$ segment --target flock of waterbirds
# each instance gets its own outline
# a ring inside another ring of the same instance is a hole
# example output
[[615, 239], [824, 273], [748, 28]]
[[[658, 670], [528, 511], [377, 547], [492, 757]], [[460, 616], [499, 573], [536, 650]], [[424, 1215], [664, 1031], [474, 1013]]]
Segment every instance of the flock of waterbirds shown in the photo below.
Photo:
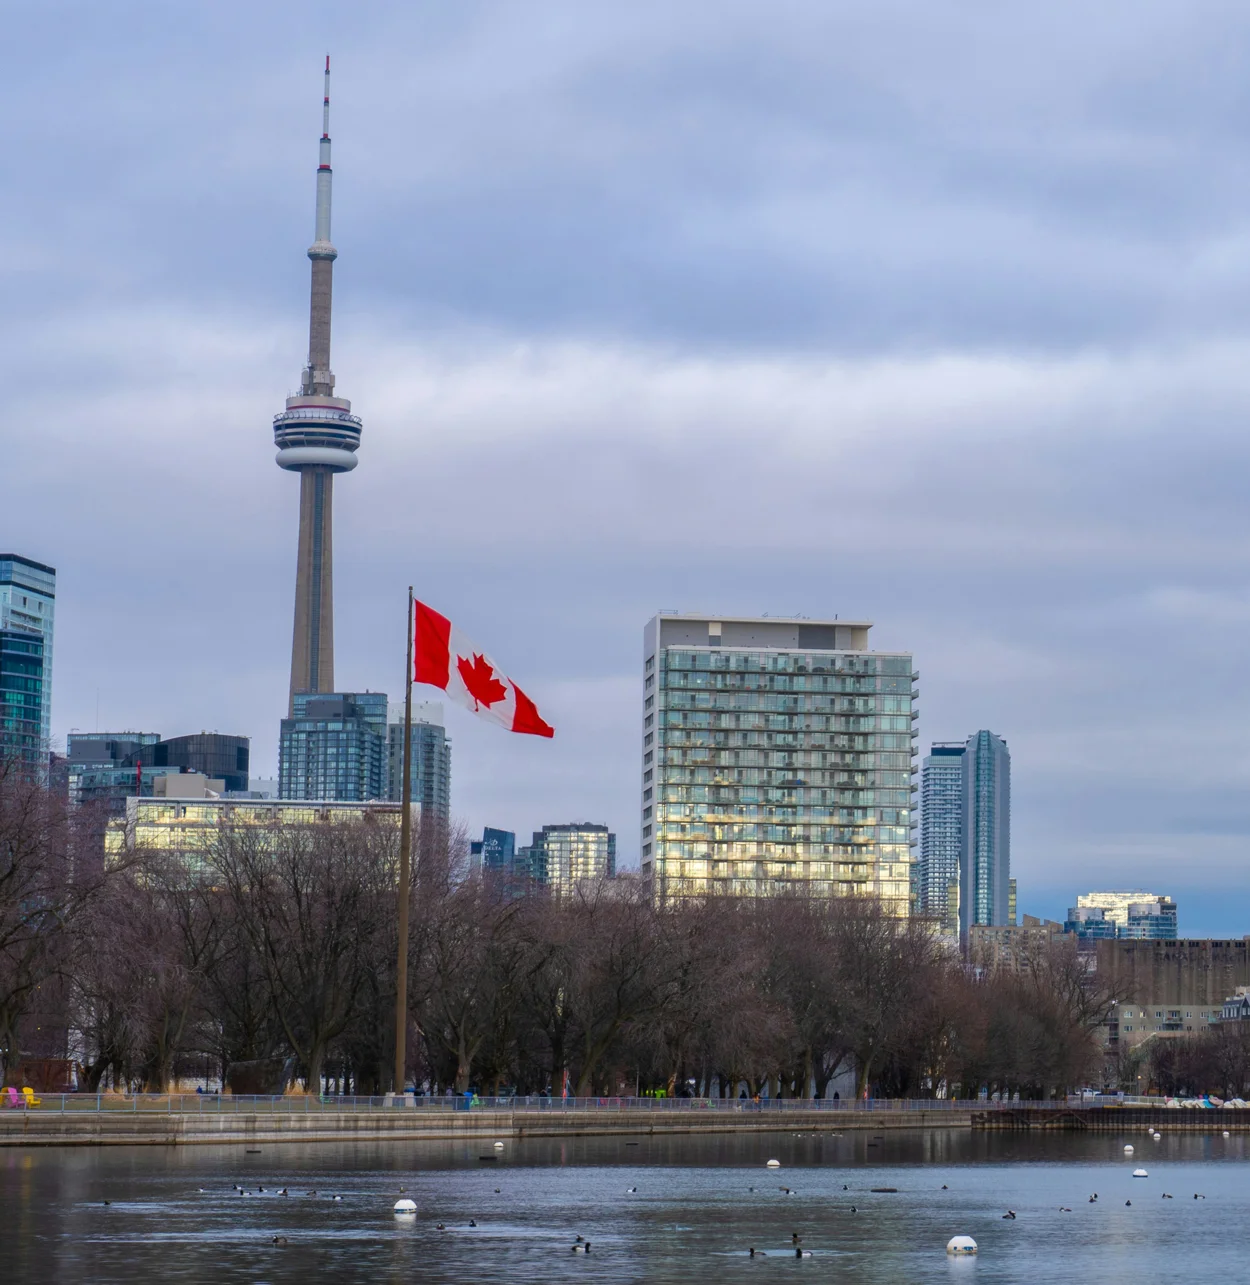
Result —
[[[264, 1196], [288, 1199], [291, 1195], [288, 1186], [268, 1190], [259, 1183], [254, 1191], [234, 1182], [231, 1191], [241, 1197]], [[405, 1220], [416, 1217], [417, 1205], [407, 1196], [407, 1188], [401, 1186], [397, 1189], [400, 1199], [392, 1206], [396, 1217]], [[948, 1243], [947, 1252], [957, 1254], [976, 1254], [977, 1243], [969, 1236], [956, 1236]], [[791, 1252], [798, 1258], [813, 1257], [813, 1251], [803, 1248], [801, 1233], [791, 1232]], [[334, 1203], [343, 1202], [343, 1195], [336, 1193], [321, 1193], [316, 1188], [302, 1192], [304, 1198], [323, 1199]], [[591, 1242], [579, 1233], [570, 1248], [573, 1253], [591, 1254]], [[277, 1234], [270, 1239], [274, 1247], [290, 1246], [289, 1236]], [[767, 1257], [769, 1252], [752, 1246], [746, 1252], [751, 1259]], [[797, 1189], [780, 1183], [777, 1189], [785, 1196], [797, 1196]], [[896, 1194], [899, 1189], [891, 1187], [873, 1187], [870, 1192]], [[1019, 1217], [1014, 1210], [1009, 1209], [1001, 1215], [1003, 1220], [1014, 1221]], [[765, 1165], [770, 1170], [781, 1169], [781, 1161], [771, 1158]], [[1132, 1173], [1135, 1178], [1148, 1178], [1147, 1170], [1139, 1168]], [[464, 1226], [471, 1230], [478, 1227], [477, 1220], [471, 1217]], [[1123, 1148], [1125, 1156], [1132, 1156], [1135, 1147], [1127, 1143]], [[1099, 1199], [1098, 1192], [1089, 1194], [1088, 1204], [1096, 1204]], [[435, 1230], [442, 1232], [449, 1230], [443, 1221], [435, 1223]], [[632, 1185], [625, 1189], [626, 1195], [638, 1194], [638, 1186]], [[845, 1207], [850, 1214], [859, 1213], [856, 1203]], [[1193, 1201], [1206, 1200], [1205, 1193], [1193, 1193]], [[1059, 1206], [1059, 1213], [1073, 1213], [1071, 1207]], [[869, 1146], [879, 1145], [882, 1136], [876, 1135]], [[198, 1187], [197, 1194], [213, 1194], [209, 1189]], [[1162, 1139], [1158, 1132], [1148, 1131], [1156, 1142]], [[1161, 1199], [1173, 1200], [1173, 1194], [1162, 1192]], [[495, 1151], [503, 1151], [503, 1143], [494, 1143]], [[851, 1187], [844, 1183], [841, 1190], [848, 1193]], [[748, 1193], [756, 1193], [756, 1186], [748, 1186]], [[493, 1194], [501, 1194], [501, 1188], [495, 1186]], [[113, 1202], [106, 1198], [101, 1204], [108, 1206]], [[1124, 1206], [1132, 1207], [1132, 1199], [1127, 1199]], [[940, 1190], [947, 1191], [950, 1187], [943, 1183]], [[249, 1149], [249, 1154], [257, 1154], [256, 1150]]]

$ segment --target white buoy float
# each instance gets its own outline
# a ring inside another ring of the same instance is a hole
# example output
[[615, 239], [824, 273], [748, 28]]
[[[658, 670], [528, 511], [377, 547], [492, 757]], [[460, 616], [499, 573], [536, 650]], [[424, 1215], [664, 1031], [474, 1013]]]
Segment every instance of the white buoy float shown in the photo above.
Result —
[[1130, 1155], [1134, 1153], [1134, 1147], [1130, 1144], [1126, 1144], [1123, 1149], [1125, 1155]]
[[781, 1167], [779, 1159], [769, 1159], [767, 1162], [766, 1167], [773, 1169]]
[[1222, 1136], [1226, 1138], [1230, 1137], [1230, 1131], [1224, 1129]]
[[1134, 1169], [1132, 1176], [1135, 1178], [1144, 1178], [1148, 1177], [1148, 1172], [1143, 1168]]
[[972, 1237], [960, 1235], [951, 1238], [946, 1245], [946, 1254], [956, 1256], [976, 1255], [978, 1251], [977, 1243]]
[[407, 1198], [403, 1198], [396, 1202], [393, 1207], [394, 1213], [398, 1216], [415, 1215], [417, 1211], [417, 1207], [414, 1201]]
[[504, 1150], [504, 1143], [498, 1141], [494, 1143], [494, 1150]]

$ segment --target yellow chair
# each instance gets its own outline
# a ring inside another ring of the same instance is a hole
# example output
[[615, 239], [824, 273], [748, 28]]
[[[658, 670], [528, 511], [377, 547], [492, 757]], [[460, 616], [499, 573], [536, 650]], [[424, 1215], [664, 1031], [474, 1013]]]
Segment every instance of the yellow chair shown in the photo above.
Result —
[[38, 1107], [42, 1105], [42, 1099], [36, 1096], [33, 1090], [29, 1086], [24, 1086], [21, 1091], [27, 1108]]

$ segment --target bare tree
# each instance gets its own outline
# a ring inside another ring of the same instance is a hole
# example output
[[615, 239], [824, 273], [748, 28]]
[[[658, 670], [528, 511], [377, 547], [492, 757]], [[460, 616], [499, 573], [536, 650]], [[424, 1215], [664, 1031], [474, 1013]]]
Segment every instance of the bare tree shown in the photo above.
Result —
[[224, 830], [210, 853], [209, 862], [226, 889], [263, 970], [274, 1014], [303, 1069], [309, 1091], [319, 1093], [326, 1050], [348, 1027], [365, 982], [365, 971], [372, 959], [371, 938], [380, 922], [393, 916], [397, 839], [392, 827], [369, 818], [349, 824], [314, 824], [263, 831], [242, 826]]
[[0, 759], [0, 1061], [10, 1074], [20, 1060], [19, 1026], [39, 988], [55, 975], [67, 976], [77, 939], [72, 934], [76, 921], [104, 881], [103, 863], [89, 852], [86, 840], [90, 813], [71, 818], [64, 803], [25, 771], [15, 758]]

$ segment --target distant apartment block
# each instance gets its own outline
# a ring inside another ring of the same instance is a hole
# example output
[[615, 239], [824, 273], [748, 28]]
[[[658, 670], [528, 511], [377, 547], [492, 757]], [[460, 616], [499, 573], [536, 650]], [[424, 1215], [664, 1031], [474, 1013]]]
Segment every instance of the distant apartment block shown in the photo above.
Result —
[[910, 898], [910, 798], [913, 722], [916, 716], [913, 665], [910, 653], [868, 651], [869, 622], [660, 613], [645, 626], [642, 668], [641, 865], [660, 899], [716, 892], [751, 896], [805, 890], [822, 895], [864, 894], [878, 898], [896, 915], [908, 915]]
[[970, 963], [987, 971], [1024, 971], [1056, 942], [1063, 939], [1065, 928], [1063, 924], [1025, 914], [1022, 924], [984, 925], [971, 925], [968, 939], [968, 958]]
[[[422, 815], [439, 819], [445, 826], [450, 820], [451, 741], [445, 731], [443, 707], [439, 702], [415, 702], [412, 711], [411, 752], [411, 798], [422, 808]], [[393, 802], [402, 800], [404, 704], [392, 703], [390, 707], [387, 750], [388, 796]]]
[[569, 895], [579, 883], [615, 878], [616, 871], [616, 836], [606, 825], [579, 822], [544, 826], [542, 830], [534, 833], [531, 844], [520, 851], [515, 867], [517, 874], [545, 886], [555, 895]]
[[281, 721], [279, 756], [279, 794], [281, 799], [344, 802], [364, 802], [386, 799], [388, 792], [388, 703], [385, 693], [333, 693], [297, 692], [292, 696], [293, 716]]

